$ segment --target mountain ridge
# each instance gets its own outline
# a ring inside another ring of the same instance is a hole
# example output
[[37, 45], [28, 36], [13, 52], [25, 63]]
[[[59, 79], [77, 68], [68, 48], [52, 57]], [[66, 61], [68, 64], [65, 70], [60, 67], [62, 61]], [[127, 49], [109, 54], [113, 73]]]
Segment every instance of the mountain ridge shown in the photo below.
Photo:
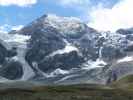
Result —
[[[9, 57], [1, 53], [0, 58], [4, 61], [1, 62], [0, 75], [1, 76], [9, 80], [18, 80], [31, 81], [40, 82], [46, 84], [67, 84], [88, 83], [94, 83], [105, 84], [109, 82], [114, 81], [120, 78], [125, 75], [133, 74], [132, 64], [125, 60], [120, 60], [132, 56], [132, 48], [133, 38], [130, 38], [133, 34], [132, 28], [126, 30], [122, 29], [119, 30], [114, 33], [108, 32], [99, 32], [94, 29], [89, 27], [84, 23], [77, 19], [73, 18], [53, 16], [54, 15], [44, 15], [24, 27], [20, 30], [16, 31], [12, 31], [4, 35], [0, 34], [8, 37], [2, 37], [1, 40], [7, 44], [7, 48], [10, 45], [9, 51], [15, 52], [15, 54]], [[17, 62], [20, 66], [15, 68], [11, 65]], [[10, 50], [15, 47], [17, 49]], [[124, 62], [125, 66], [121, 66]], [[17, 72], [14, 76], [13, 72]], [[4, 49], [2, 46], [0, 50]], [[18, 74], [21, 77], [17, 77]], [[129, 60], [133, 61], [132, 59]], [[6, 44], [1, 44], [4, 45]]]

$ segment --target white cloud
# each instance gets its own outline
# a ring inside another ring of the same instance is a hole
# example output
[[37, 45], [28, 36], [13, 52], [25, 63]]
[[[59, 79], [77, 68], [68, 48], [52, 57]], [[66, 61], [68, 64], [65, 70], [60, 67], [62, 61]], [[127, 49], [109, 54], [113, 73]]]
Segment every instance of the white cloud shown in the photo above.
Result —
[[21, 25], [17, 25], [19, 26], [14, 26], [10, 29], [12, 30], [16, 30], [17, 31], [23, 28], [25, 26]]
[[38, 3], [37, 2], [37, 0], [0, 0], [0, 5], [3, 6], [18, 5], [16, 6], [24, 7]]
[[91, 0], [59, 0], [59, 2], [62, 6], [67, 7], [75, 7], [73, 6], [82, 7], [88, 5], [89, 5], [90, 1]]
[[13, 26], [6, 24], [2, 25], [0, 27], [0, 33], [7, 33], [12, 30], [19, 30], [23, 28], [23, 25]]
[[1, 25], [0, 28], [0, 33], [7, 33], [8, 29], [9, 31], [10, 26], [7, 24], [3, 24], [5, 25]]
[[92, 12], [90, 14], [90, 18], [91, 18], [89, 23], [88, 25], [96, 29], [104, 31], [110, 30], [111, 31], [115, 31], [120, 28], [128, 28], [133, 27], [133, 12], [132, 14], [133, 8], [133, 0], [122, 0], [116, 4], [111, 8], [110, 9], [108, 8], [104, 8], [103, 6], [99, 6], [92, 10]]

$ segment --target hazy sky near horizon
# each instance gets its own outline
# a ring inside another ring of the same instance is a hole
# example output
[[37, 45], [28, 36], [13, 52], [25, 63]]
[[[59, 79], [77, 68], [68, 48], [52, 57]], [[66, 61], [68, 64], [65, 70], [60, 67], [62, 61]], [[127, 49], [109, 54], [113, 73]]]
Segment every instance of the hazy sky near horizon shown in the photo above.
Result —
[[133, 20], [133, 15], [131, 11], [132, 11], [133, 7], [132, 8], [133, 0], [0, 0], [0, 31], [6, 31], [12, 29], [16, 29], [20, 28], [25, 25], [29, 23], [35, 19], [45, 14], [54, 14], [58, 16], [70, 16], [77, 17], [86, 22], [90, 26], [99, 30], [115, 30], [121, 27], [123, 28], [127, 28], [131, 26], [132, 26]]

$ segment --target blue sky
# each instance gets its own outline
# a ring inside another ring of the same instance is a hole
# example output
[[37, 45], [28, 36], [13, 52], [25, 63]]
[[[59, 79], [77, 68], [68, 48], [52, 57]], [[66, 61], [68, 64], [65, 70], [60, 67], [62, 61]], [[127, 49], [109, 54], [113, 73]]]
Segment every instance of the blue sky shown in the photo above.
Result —
[[[38, 0], [35, 4], [28, 6], [25, 7], [21, 6], [16, 5], [18, 4], [14, 5], [12, 4], [7, 6], [1, 5], [0, 6], [0, 25], [7, 24], [14, 25], [18, 25], [22, 24], [23, 25], [28, 23], [40, 16], [44, 14], [51, 13], [51, 14], [55, 14], [61, 16], [73, 16], [78, 17], [82, 16], [83, 12], [83, 9], [86, 9], [88, 10], [89, 6], [94, 6], [99, 3], [105, 2], [105, 0], [90, 0], [91, 4], [92, 5], [88, 4], [88, 8], [86, 7], [84, 8], [84, 7], [80, 9], [80, 8], [77, 7], [80, 6], [85, 6], [83, 5], [74, 5], [73, 7], [66, 4], [67, 5], [63, 5], [58, 2], [61, 0]], [[113, 4], [118, 0], [107, 0], [110, 1], [109, 5], [107, 6], [112, 6], [112, 4]], [[81, 0], [83, 1], [85, 0]]]
[[124, 1], [132, 1], [130, 0], [0, 0], [0, 26], [5, 25], [16, 26], [21, 25], [25, 25], [32, 21], [40, 16], [41, 16], [44, 14], [55, 14], [59, 16], [71, 16], [78, 17], [85, 21], [93, 20], [90, 18], [89, 20], [90, 13], [91, 15], [91, 10], [96, 8], [97, 7], [101, 9], [102, 7], [102, 10], [107, 9], [112, 10], [112, 7], [115, 7], [113, 6], [119, 3], [117, 2]]

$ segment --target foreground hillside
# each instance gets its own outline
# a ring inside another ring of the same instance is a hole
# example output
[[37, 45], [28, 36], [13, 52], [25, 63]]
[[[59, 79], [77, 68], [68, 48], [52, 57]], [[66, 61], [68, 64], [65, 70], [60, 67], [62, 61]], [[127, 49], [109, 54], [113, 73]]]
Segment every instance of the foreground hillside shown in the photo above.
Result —
[[[132, 90], [127, 88], [128, 89], [124, 88], [116, 87], [116, 84], [118, 83], [112, 83], [114, 84], [110, 86], [100, 85], [89, 85], [85, 84], [79, 85], [59, 86], [40, 86], [30, 87], [25, 89], [15, 88], [11, 88], [0, 90], [0, 100], [133, 100], [133, 88]], [[120, 81], [124, 84], [125, 77], [123, 81], [121, 79]], [[127, 84], [127, 81], [126, 82]]]
[[112, 83], [111, 85], [112, 87], [124, 89], [133, 90], [133, 75], [130, 75], [126, 76], [121, 79], [117, 81]]

